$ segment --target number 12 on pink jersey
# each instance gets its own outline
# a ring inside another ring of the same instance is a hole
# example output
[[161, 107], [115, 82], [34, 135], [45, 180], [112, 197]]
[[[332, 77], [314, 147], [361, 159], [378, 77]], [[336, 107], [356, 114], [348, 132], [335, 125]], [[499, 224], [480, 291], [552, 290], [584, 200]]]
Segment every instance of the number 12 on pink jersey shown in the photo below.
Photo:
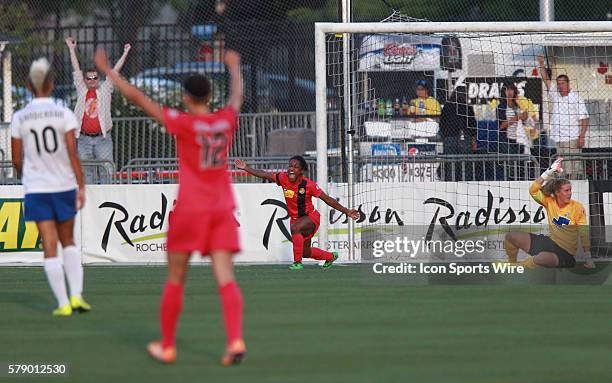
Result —
[[201, 156], [200, 169], [205, 170], [205, 169], [216, 168], [224, 166], [226, 161], [227, 149], [228, 141], [225, 132], [219, 132], [212, 134], [201, 134], [197, 136], [201, 146]]

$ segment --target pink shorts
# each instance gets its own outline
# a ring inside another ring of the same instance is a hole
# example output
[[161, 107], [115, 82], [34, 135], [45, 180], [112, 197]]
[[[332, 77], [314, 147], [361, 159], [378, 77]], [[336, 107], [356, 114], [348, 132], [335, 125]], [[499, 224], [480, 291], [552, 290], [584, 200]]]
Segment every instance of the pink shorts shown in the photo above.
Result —
[[208, 255], [214, 251], [226, 251], [232, 253], [236, 253], [240, 251], [238, 231], [238, 223], [232, 211], [206, 212], [201, 213], [180, 209], [176, 209], [170, 216], [167, 240], [167, 248], [169, 252], [188, 252], [199, 251], [203, 255]]
[[[304, 239], [307, 240], [311, 239], [315, 235], [319, 228], [320, 224], [320, 214], [317, 210], [313, 210], [312, 212], [307, 215], [314, 224], [315, 226], [312, 232], [306, 236], [304, 236]], [[297, 220], [291, 219], [290, 221], [290, 225], [294, 225], [292, 224]]]

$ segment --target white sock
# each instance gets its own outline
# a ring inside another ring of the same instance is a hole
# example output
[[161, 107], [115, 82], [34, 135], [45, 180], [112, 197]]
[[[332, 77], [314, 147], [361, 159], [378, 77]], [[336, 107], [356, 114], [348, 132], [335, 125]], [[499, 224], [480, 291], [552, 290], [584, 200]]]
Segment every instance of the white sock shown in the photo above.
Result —
[[80, 252], [76, 246], [68, 246], [63, 249], [63, 265], [70, 290], [71, 296], [81, 297], [83, 286], [83, 269], [81, 261], [81, 256]]
[[69, 304], [64, 277], [64, 273], [62, 267], [62, 263], [60, 258], [56, 256], [57, 257], [51, 258], [44, 258], [44, 267], [47, 278], [50, 286], [58, 302], [58, 308]]

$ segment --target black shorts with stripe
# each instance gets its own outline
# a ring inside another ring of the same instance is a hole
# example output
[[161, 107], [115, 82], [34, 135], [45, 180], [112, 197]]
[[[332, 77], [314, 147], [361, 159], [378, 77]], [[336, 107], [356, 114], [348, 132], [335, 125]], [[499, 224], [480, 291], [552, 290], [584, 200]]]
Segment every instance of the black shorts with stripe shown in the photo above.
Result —
[[552, 252], [558, 257], [558, 268], [574, 268], [576, 263], [575, 257], [561, 247], [548, 236], [544, 235], [530, 234], [531, 241], [529, 254], [534, 256], [542, 252]]

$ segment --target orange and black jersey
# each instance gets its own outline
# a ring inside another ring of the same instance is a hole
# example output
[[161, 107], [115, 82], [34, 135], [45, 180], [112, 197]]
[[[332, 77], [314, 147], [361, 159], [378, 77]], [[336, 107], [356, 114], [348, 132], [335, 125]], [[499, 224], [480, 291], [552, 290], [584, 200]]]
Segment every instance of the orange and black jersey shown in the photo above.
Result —
[[282, 187], [286, 202], [288, 211], [291, 218], [295, 219], [306, 216], [315, 210], [312, 201], [312, 197], [319, 197], [322, 193], [322, 191], [314, 181], [302, 176], [294, 183], [290, 182], [287, 171], [280, 173], [276, 173], [274, 177], [276, 184]]

